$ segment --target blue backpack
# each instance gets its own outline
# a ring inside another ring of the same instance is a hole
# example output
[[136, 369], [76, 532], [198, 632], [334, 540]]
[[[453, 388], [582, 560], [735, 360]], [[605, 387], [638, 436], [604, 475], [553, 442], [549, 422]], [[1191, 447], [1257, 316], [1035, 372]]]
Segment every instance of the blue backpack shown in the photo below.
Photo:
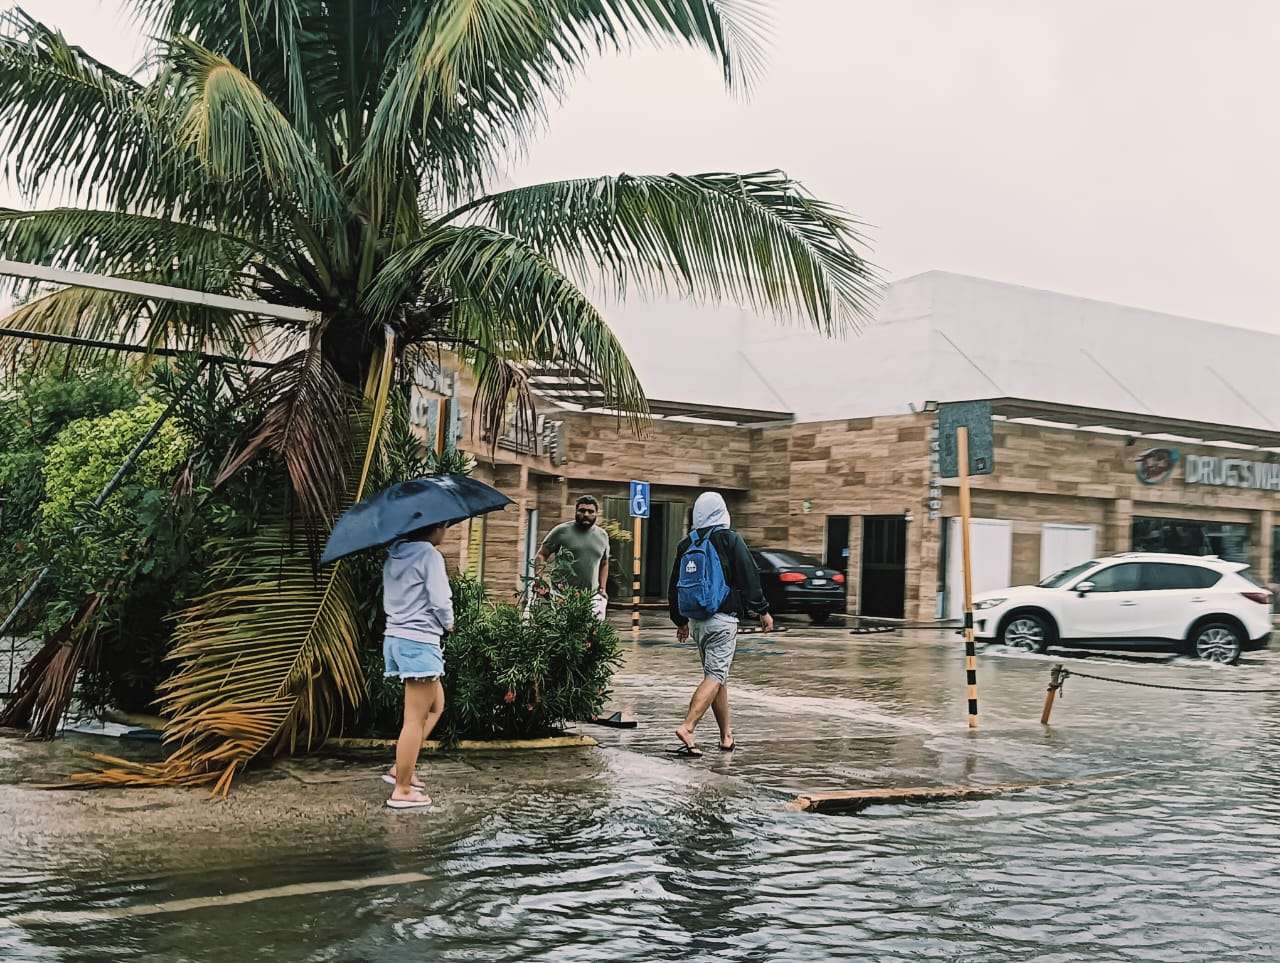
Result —
[[729, 587], [726, 581], [719, 553], [711, 542], [711, 532], [701, 538], [695, 529], [690, 536], [690, 545], [680, 559], [680, 572], [677, 582], [677, 599], [679, 613], [686, 618], [703, 621], [715, 616], [729, 593]]

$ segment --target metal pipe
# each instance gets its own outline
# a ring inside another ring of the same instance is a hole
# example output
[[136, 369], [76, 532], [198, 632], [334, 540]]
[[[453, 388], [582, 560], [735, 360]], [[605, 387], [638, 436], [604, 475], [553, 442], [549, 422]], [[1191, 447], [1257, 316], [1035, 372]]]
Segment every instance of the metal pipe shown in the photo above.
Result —
[[204, 362], [224, 364], [235, 364], [258, 368], [270, 368], [275, 366], [270, 362], [204, 353], [189, 352], [171, 348], [150, 348], [146, 346], [30, 331], [14, 328], [0, 327], [0, 337], [11, 337], [97, 349], [146, 354], [172, 358], [197, 357]]
[[318, 319], [319, 313], [312, 310], [152, 283], [55, 268], [24, 262], [0, 259], [0, 273], [63, 284], [117, 292], [146, 298], [186, 303], [310, 324]]

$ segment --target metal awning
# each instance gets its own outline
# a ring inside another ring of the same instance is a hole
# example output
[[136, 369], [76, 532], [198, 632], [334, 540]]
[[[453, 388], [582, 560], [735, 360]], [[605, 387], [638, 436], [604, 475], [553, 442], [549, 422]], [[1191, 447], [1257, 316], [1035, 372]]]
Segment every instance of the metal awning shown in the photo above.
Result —
[[1250, 427], [1228, 426], [1199, 421], [1049, 402], [1012, 398], [990, 399], [993, 414], [1008, 419], [1031, 419], [1059, 423], [1083, 429], [1097, 428], [1146, 436], [1157, 435], [1170, 435], [1207, 443], [1225, 443], [1265, 449], [1280, 448], [1280, 430]]
[[[607, 405], [603, 385], [581, 376], [571, 367], [540, 367], [529, 372], [530, 386], [537, 395], [558, 404], [572, 406], [591, 413], [617, 413]], [[662, 419], [684, 419], [747, 426], [794, 421], [793, 413], [773, 410], [728, 406], [700, 404], [692, 402], [652, 399], [648, 400], [650, 415]]]

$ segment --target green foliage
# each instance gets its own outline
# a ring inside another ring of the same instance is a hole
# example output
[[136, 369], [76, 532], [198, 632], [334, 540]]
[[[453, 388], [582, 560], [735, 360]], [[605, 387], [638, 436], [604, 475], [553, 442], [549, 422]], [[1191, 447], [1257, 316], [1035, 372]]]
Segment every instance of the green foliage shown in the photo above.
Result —
[[[534, 604], [524, 613], [517, 605], [490, 602], [480, 582], [466, 576], [453, 580], [456, 631], [444, 641], [446, 711], [434, 735], [450, 743], [465, 738], [516, 738], [546, 735], [567, 722], [594, 717], [607, 702], [612, 674], [620, 660], [620, 643], [613, 627], [593, 617], [591, 594], [573, 589]], [[402, 714], [402, 683], [383, 678], [381, 651], [369, 649], [366, 660], [368, 699], [362, 722], [365, 731], [393, 737], [400, 729]]]
[[58, 372], [25, 372], [9, 381], [0, 399], [0, 555], [0, 586], [12, 586], [27, 580], [40, 566], [34, 535], [45, 490], [44, 474], [46, 451], [61, 431], [75, 420], [97, 417], [137, 403], [139, 393], [128, 370], [75, 368]]
[[132, 407], [73, 422], [60, 432], [46, 454], [44, 466], [46, 493], [40, 507], [40, 530], [46, 539], [56, 544], [77, 543], [84, 561], [97, 571], [116, 570], [115, 560], [135, 554], [158, 517], [168, 506], [167, 487], [186, 458], [192, 442], [173, 421], [167, 420], [138, 455], [120, 487], [95, 511], [91, 505], [124, 463], [132, 451], [166, 409], [161, 402], [149, 398]]

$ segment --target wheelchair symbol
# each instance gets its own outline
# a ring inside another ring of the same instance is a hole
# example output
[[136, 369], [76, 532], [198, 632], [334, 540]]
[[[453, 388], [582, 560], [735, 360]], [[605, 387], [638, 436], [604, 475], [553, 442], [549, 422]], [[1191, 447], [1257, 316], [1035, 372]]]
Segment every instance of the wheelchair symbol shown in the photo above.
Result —
[[645, 518], [649, 517], [649, 502], [650, 488], [648, 483], [642, 482], [631, 482], [630, 513], [632, 517]]

